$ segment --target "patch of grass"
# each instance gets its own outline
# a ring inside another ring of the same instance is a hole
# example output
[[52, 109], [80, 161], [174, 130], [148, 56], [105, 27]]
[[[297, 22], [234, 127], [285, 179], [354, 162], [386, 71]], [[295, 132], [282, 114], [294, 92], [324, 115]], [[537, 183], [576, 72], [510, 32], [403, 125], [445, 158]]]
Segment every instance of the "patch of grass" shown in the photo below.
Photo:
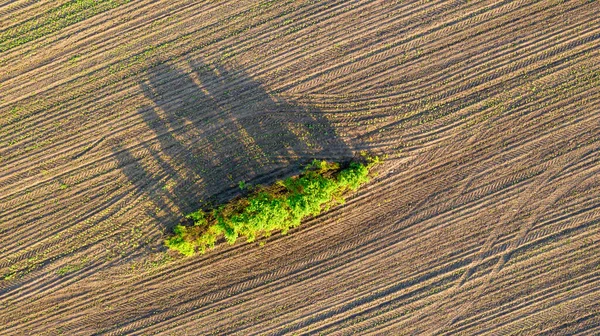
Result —
[[80, 22], [100, 13], [110, 10], [130, 1], [131, 0], [72, 0], [52, 9], [38, 17], [32, 18], [5, 31], [0, 34], [0, 52], [6, 51], [55, 32], [70, 25]]
[[69, 65], [74, 65], [78, 63], [81, 58], [81, 55], [75, 55], [71, 57], [68, 60]]
[[166, 246], [187, 256], [191, 256], [198, 252], [203, 253], [214, 247], [219, 238], [224, 237], [229, 244], [234, 244], [239, 237], [245, 237], [247, 242], [252, 242], [261, 236], [268, 237], [274, 231], [278, 230], [285, 234], [292, 228], [299, 226], [302, 220], [310, 216], [315, 216], [335, 205], [344, 203], [346, 195], [369, 181], [369, 170], [380, 161], [378, 157], [368, 158], [366, 163], [353, 162], [343, 169], [336, 163], [315, 160], [305, 168], [301, 175], [285, 179], [267, 187], [253, 187], [249, 196], [237, 198], [228, 203], [207, 211], [199, 210], [185, 216], [189, 224], [179, 224], [174, 228], [172, 236], [165, 240]]
[[82, 265], [68, 265], [64, 267], [63, 267], [58, 270], [57, 269], [57, 274], [62, 276], [68, 273], [74, 272], [82, 268]]

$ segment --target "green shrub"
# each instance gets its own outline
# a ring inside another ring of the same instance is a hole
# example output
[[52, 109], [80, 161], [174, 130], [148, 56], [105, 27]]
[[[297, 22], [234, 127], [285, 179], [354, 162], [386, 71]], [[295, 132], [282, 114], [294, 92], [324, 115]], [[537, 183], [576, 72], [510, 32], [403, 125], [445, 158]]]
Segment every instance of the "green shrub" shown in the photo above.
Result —
[[165, 242], [166, 246], [189, 257], [197, 252], [205, 253], [207, 249], [213, 248], [218, 239], [223, 236], [229, 244], [234, 244], [240, 236], [245, 237], [247, 242], [252, 242], [261, 236], [268, 237], [272, 231], [278, 230], [285, 234], [292, 228], [299, 226], [302, 220], [309, 216], [315, 216], [334, 205], [344, 203], [344, 197], [348, 192], [355, 191], [362, 185], [369, 181], [369, 172], [372, 167], [380, 162], [378, 157], [368, 158], [367, 163], [353, 162], [346, 168], [341, 169], [339, 164], [325, 161], [315, 160], [305, 168], [302, 175], [288, 178], [269, 187], [257, 187], [246, 197], [235, 199], [210, 211], [198, 210], [185, 217], [194, 224], [190, 225], [179, 224], [175, 227], [172, 235]]
[[186, 227], [182, 225], [177, 225], [174, 229], [174, 235], [168, 238], [165, 242], [166, 246], [174, 250], [176, 250], [183, 254], [187, 256], [193, 255], [195, 247], [193, 242], [188, 239], [189, 238], [188, 231]]

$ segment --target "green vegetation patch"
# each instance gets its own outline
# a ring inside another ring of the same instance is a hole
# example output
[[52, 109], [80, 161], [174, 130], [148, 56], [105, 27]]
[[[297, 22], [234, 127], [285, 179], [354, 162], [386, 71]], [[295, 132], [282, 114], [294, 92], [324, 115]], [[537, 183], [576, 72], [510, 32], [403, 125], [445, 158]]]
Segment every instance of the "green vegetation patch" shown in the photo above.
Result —
[[291, 177], [267, 187], [255, 187], [248, 196], [237, 198], [228, 203], [206, 211], [199, 210], [186, 216], [189, 224], [179, 224], [174, 228], [173, 233], [165, 242], [166, 246], [187, 256], [205, 252], [214, 247], [215, 243], [223, 236], [229, 244], [234, 244], [239, 237], [244, 236], [249, 243], [261, 236], [268, 237], [272, 231], [280, 230], [282, 234], [286, 234], [290, 228], [298, 227], [304, 218], [317, 215], [335, 205], [344, 203], [346, 195], [369, 181], [369, 173], [372, 167], [380, 162], [378, 157], [368, 158], [366, 162], [352, 162], [343, 170], [338, 163], [315, 160], [298, 176]]
[[57, 7], [51, 9], [47, 12], [39, 16], [30, 19], [8, 29], [0, 34], [0, 53], [50, 34], [76, 23], [83, 21], [96, 15], [117, 7], [130, 1], [131, 0], [71, 0]]

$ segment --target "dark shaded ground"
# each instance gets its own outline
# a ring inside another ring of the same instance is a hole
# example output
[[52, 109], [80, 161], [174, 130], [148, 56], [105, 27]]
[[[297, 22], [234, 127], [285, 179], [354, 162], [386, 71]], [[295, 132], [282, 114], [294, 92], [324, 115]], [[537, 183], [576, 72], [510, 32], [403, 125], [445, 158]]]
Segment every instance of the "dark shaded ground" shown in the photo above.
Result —
[[122, 170], [140, 193], [144, 193], [157, 207], [150, 212], [166, 227], [170, 228], [180, 220], [182, 215], [201, 207], [203, 202], [220, 203], [240, 193], [238, 182], [243, 181], [250, 184], [269, 184], [282, 177], [298, 173], [303, 165], [314, 159], [326, 159], [338, 161], [348, 161], [354, 155], [348, 144], [336, 137], [335, 131], [324, 113], [313, 107], [300, 106], [271, 95], [259, 84], [242, 71], [230, 70], [218, 65], [210, 66], [200, 61], [187, 61], [191, 69], [189, 73], [169, 64], [163, 64], [148, 70], [147, 81], [139, 83], [146, 97], [153, 101], [154, 106], [147, 106], [138, 110], [149, 132], [153, 133], [151, 138], [127, 149], [115, 146], [113, 150]]

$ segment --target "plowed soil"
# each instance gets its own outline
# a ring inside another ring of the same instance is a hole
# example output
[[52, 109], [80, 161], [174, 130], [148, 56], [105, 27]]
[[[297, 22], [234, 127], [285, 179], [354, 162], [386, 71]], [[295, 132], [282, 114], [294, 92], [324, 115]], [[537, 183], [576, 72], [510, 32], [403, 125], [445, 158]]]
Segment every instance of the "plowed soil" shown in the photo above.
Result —
[[[390, 335], [599, 335], [600, 329], [600, 4], [597, 0], [487, 1], [183, 1], [64, 1], [3, 0], [0, 7], [0, 335]], [[223, 202], [240, 194], [238, 183], [267, 184], [296, 173], [313, 158], [347, 161], [363, 152], [388, 156], [371, 183], [337, 207], [284, 236], [277, 234], [253, 243], [219, 244], [214, 251], [186, 259], [166, 250], [161, 242], [183, 215], [210, 202]]]

